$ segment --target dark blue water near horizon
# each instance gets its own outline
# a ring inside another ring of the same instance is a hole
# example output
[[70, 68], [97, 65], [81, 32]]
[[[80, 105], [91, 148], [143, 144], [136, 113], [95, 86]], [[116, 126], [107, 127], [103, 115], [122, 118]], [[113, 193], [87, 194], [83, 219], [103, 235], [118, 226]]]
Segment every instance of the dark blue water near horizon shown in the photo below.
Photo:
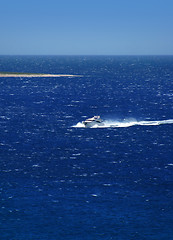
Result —
[[[5, 240], [98, 240], [166, 240], [173, 240], [173, 123], [173, 56], [27, 56], [0, 56], [0, 72], [21, 72], [83, 75], [79, 77], [37, 78], [0, 78], [0, 239]], [[124, 127], [110, 127], [89, 129], [75, 126], [88, 117], [99, 115], [108, 121], [115, 121]], [[165, 124], [144, 125], [140, 124], [128, 127], [123, 123], [136, 121], [140, 123], [144, 121], [158, 122]]]

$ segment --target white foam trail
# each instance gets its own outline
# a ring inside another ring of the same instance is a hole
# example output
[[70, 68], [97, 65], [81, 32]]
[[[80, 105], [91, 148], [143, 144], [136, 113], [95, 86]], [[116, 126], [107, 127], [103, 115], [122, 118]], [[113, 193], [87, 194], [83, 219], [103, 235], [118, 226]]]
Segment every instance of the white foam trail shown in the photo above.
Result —
[[[145, 121], [127, 120], [120, 122], [121, 121], [111, 120], [105, 120], [103, 123], [105, 124], [102, 126], [100, 126], [96, 124], [92, 127], [90, 128], [124, 128], [134, 126], [136, 125], [141, 126], [155, 126], [163, 124], [173, 124], [173, 119], [169, 119], [167, 120], [148, 121]], [[71, 127], [80, 128], [85, 128], [85, 125], [81, 122], [79, 122], [75, 125]]]

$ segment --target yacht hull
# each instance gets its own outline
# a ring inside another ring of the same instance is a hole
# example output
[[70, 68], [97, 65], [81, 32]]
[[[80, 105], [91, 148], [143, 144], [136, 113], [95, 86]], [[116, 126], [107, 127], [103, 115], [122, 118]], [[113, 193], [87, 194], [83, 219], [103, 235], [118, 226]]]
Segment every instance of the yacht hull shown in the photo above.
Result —
[[92, 118], [90, 118], [82, 122], [86, 128], [91, 128], [95, 126], [95, 125], [100, 126], [104, 126], [103, 121], [104, 120], [100, 119], [100, 116], [95, 116]]

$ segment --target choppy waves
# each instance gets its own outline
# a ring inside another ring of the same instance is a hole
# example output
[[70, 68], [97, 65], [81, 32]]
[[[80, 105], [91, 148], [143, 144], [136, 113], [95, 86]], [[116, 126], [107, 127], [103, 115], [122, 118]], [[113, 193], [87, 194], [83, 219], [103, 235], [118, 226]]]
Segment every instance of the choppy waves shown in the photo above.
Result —
[[[100, 126], [96, 124], [92, 127], [90, 128], [124, 128], [138, 125], [139, 126], [156, 126], [166, 124], [173, 124], [173, 119], [167, 119], [169, 120], [165, 120], [149, 121], [145, 121], [129, 120], [120, 121], [114, 120], [106, 120], [104, 121], [104, 125]], [[78, 128], [85, 128], [84, 124], [81, 122], [79, 122], [75, 125], [71, 127]]]

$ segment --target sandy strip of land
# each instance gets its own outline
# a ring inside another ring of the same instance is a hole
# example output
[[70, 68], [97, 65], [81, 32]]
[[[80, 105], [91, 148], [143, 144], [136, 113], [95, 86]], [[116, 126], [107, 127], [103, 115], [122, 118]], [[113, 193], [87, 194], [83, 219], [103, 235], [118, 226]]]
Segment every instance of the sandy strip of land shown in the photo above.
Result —
[[81, 77], [81, 75], [77, 75], [63, 74], [21, 74], [23, 73], [19, 74], [15, 74], [11, 73], [11, 74], [9, 73], [5, 74], [1, 73], [3, 74], [0, 73], [0, 77]]

